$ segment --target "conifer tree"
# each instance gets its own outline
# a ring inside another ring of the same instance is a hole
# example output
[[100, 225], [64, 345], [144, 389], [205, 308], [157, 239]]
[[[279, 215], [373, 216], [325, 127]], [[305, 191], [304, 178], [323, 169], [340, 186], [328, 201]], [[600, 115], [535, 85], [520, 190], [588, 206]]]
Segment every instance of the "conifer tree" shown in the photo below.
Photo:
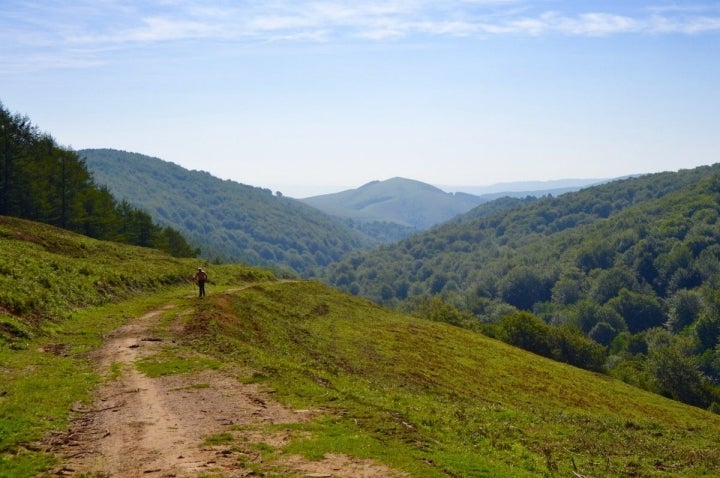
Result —
[[150, 214], [130, 206], [125, 200], [118, 205], [107, 188], [96, 186], [86, 166], [77, 153], [67, 148], [60, 147], [50, 135], [40, 133], [25, 116], [13, 115], [0, 102], [0, 215], [14, 216], [49, 224], [100, 239], [117, 241], [141, 246], [158, 248], [179, 257], [196, 257], [199, 253], [199, 249], [191, 247], [180, 233], [168, 227], [164, 228], [154, 223]]

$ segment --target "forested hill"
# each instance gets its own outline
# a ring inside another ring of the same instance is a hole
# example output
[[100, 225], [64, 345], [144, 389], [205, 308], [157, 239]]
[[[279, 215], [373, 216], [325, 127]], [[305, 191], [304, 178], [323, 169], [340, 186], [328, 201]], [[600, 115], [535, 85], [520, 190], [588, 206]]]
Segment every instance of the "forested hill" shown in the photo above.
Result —
[[396, 177], [382, 181], [373, 181], [355, 189], [301, 199], [301, 201], [331, 215], [344, 219], [347, 224], [374, 237], [384, 243], [395, 242], [457, 217], [481, 205], [485, 206], [476, 210], [475, 214], [486, 215], [493, 211], [509, 208], [518, 203], [533, 200], [538, 197], [553, 196], [580, 189], [593, 182], [597, 184], [603, 180], [562, 180], [543, 182], [508, 183], [490, 186], [466, 187], [481, 192], [477, 195], [464, 192], [449, 193], [429, 184], [410, 179]]
[[290, 269], [304, 276], [311, 276], [316, 269], [338, 259], [348, 251], [373, 245], [372, 239], [319, 211], [296, 200], [273, 195], [271, 191], [217, 178], [205, 172], [187, 170], [173, 163], [139, 154], [109, 149], [87, 149], [79, 151], [97, 181], [107, 186], [115, 195], [148, 212], [159, 222], [174, 227], [200, 246], [202, 256], [211, 260], [238, 261], [253, 265], [270, 265]]
[[199, 252], [197, 248], [192, 247], [178, 231], [168, 226], [162, 227], [155, 223], [147, 213], [131, 206], [128, 202], [118, 202], [106, 188], [98, 186], [93, 180], [85, 164], [73, 150], [59, 146], [50, 134], [42, 132], [25, 116], [11, 113], [0, 103], [0, 215], [22, 218], [55, 226], [95, 238], [159, 249], [178, 257], [195, 257]]
[[362, 222], [390, 222], [418, 231], [423, 230], [466, 212], [488, 200], [470, 194], [460, 193], [447, 193], [431, 185], [409, 179], [397, 177], [382, 181], [374, 181], [355, 189], [302, 199], [301, 201], [317, 208], [329, 214], [341, 217], [355, 219]]
[[[616, 247], [611, 237], [597, 235], [597, 227], [615, 227], [619, 236], [632, 238], [631, 244], [635, 245], [642, 240], [660, 240], [647, 234], [660, 233], [665, 229], [648, 231], [648, 225], [680, 220], [678, 212], [661, 207], [671, 194], [681, 194], [689, 208], [698, 195], [706, 199], [707, 178], [720, 173], [720, 164], [675, 172], [667, 172], [616, 181], [555, 197], [521, 200], [508, 198], [480, 206], [431, 230], [380, 248], [352, 253], [344, 261], [329, 266], [327, 278], [334, 284], [381, 302], [392, 302], [416, 295], [443, 293], [475, 296], [497, 290], [497, 280], [518, 266], [538, 266], [544, 276], [561, 266], [559, 259], [567, 260], [574, 265], [580, 250], [591, 250], [592, 246], [613, 250], [608, 259], [611, 266], [625, 247], [626, 238]], [[684, 217], [687, 227], [700, 227], [699, 221]]]
[[[563, 348], [549, 339], [553, 331], [542, 326], [573, 326], [606, 348], [609, 369], [631, 382], [692, 403], [707, 405], [707, 387], [720, 381], [720, 362], [715, 355], [720, 329], [720, 220], [720, 164], [688, 170], [662, 173], [618, 181], [553, 198], [546, 198], [483, 217], [475, 217], [476, 211], [447, 224], [389, 246], [363, 253], [357, 252], [327, 269], [326, 281], [336, 286], [383, 303], [413, 307], [423, 295], [435, 295], [484, 324], [502, 324], [503, 317], [515, 311], [525, 311], [542, 320], [534, 331], [518, 335], [535, 337], [523, 345], [549, 356]], [[668, 369], [663, 360], [673, 365], [684, 381], [654, 373]], [[506, 330], [500, 335], [520, 345], [521, 339]], [[521, 329], [534, 321], [520, 322]]]

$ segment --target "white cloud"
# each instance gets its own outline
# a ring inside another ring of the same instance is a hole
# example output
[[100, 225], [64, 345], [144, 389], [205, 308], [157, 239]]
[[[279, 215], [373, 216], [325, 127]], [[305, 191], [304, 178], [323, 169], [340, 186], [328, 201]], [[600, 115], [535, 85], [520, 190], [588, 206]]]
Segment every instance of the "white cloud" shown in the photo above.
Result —
[[618, 33], [626, 33], [637, 32], [641, 30], [641, 26], [637, 20], [625, 16], [605, 13], [586, 13], [574, 18], [561, 17], [556, 25], [560, 32], [573, 35], [588, 36], [608, 35]]
[[720, 15], [715, 17], [705, 16], [695, 16], [688, 18], [684, 18], [680, 20], [659, 16], [654, 16], [648, 23], [648, 31], [654, 33], [698, 34], [720, 32]]
[[[16, 62], [21, 62], [21, 56], [67, 56], [67, 60], [57, 60], [52, 64], [85, 64], [92, 52], [116, 49], [131, 49], [165, 42], [188, 40], [231, 41], [246, 43], [276, 41], [294, 42], [363, 41], [409, 40], [415, 37], [483, 37], [505, 35], [539, 36], [544, 35], [588, 36], [600, 37], [622, 34], [720, 34], [720, 7], [712, 5], [633, 6], [631, 10], [613, 11], [602, 2], [593, 2], [593, 11], [578, 11], [579, 5], [571, 1], [533, 2], [526, 0], [400, 0], [361, 2], [342, 0], [278, 0], [267, 2], [221, 2], [212, 6], [193, 0], [162, 0], [151, 2], [81, 1], [48, 3], [41, 9], [23, 2], [11, 0], [0, 22], [0, 42], [17, 55]], [[542, 10], [551, 4], [556, 10]]]
[[647, 8], [647, 10], [658, 14], [677, 13], [692, 13], [709, 12], [720, 13], [720, 5], [714, 4], [688, 4], [680, 5], [674, 2], [669, 5], [652, 5]]

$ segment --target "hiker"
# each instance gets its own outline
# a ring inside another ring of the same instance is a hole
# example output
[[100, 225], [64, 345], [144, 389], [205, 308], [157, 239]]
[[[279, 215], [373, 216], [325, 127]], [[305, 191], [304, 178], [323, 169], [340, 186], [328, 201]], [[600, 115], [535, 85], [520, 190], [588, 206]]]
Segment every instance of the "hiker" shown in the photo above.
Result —
[[198, 285], [199, 289], [199, 297], [205, 297], [205, 283], [208, 279], [208, 275], [202, 268], [198, 268], [197, 272], [193, 278]]

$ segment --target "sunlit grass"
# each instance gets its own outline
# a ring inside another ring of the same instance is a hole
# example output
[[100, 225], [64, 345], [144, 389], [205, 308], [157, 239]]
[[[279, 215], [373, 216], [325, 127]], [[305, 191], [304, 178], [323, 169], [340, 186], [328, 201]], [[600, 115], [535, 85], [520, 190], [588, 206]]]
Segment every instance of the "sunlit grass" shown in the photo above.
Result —
[[222, 365], [221, 361], [202, 356], [180, 352], [174, 348], [166, 348], [163, 352], [142, 358], [136, 362], [136, 367], [143, 373], [152, 378], [171, 375], [192, 373], [207, 370], [218, 370]]
[[[91, 390], [102, 380], [93, 370], [86, 353], [95, 349], [102, 343], [103, 336], [133, 316], [166, 301], [167, 297], [152, 299], [140, 299], [133, 303], [114, 304], [101, 309], [89, 309], [77, 312], [65, 321], [56, 323], [53, 333], [30, 340], [29, 345], [21, 350], [14, 348], [0, 348], [0, 476], [31, 476], [54, 460], [40, 453], [29, 455], [17, 451], [39, 440], [50, 430], [63, 430], [69, 424], [70, 410], [80, 402], [88, 402]], [[113, 366], [110, 375], [122, 374], [120, 366]], [[36, 469], [33, 473], [19, 471], [26, 468]]]
[[[52, 464], [54, 457], [35, 449], [34, 443], [43, 438], [50, 430], [66, 430], [74, 405], [89, 401], [90, 393], [102, 380], [111, 380], [124, 372], [119, 363], [113, 366], [106, 377], [98, 377], [92, 369], [88, 354], [99, 347], [109, 332], [146, 312], [172, 303], [192, 305], [195, 291], [190, 278], [198, 264], [198, 260], [173, 258], [153, 250], [98, 241], [47, 226], [17, 219], [0, 217], [0, 476], [17, 477], [34, 476]], [[238, 266], [211, 266], [211, 290], [218, 291], [251, 281], [271, 280], [273, 274], [262, 269]], [[189, 351], [186, 358], [164, 364], [163, 373], [217, 366], [218, 360], [207, 360], [194, 364]]]
[[205, 439], [201, 445], [202, 446], [211, 446], [224, 445], [232, 443], [236, 440], [233, 434], [229, 432], [219, 434], [210, 436]]
[[311, 436], [297, 439], [285, 450], [317, 459], [325, 453], [336, 452], [375, 458], [418, 476], [567, 476], [574, 471], [595, 476], [665, 476], [670, 469], [685, 476], [709, 476], [720, 470], [720, 455], [714, 444], [720, 437], [720, 417], [647, 393], [615, 380], [535, 356], [474, 333], [441, 324], [409, 318], [310, 282], [261, 284], [199, 305], [199, 314], [188, 318], [185, 331], [191, 334], [199, 351], [228, 358], [257, 371], [245, 380], [266, 382], [290, 407], [324, 409], [328, 415], [315, 423]]
[[[116, 363], [105, 378], [94, 373], [88, 357], [112, 330], [149, 311], [163, 309], [159, 328], [151, 333], [163, 340], [158, 352], [134, 364], [150, 376], [197, 372], [207, 369], [247, 370], [238, 380], [261, 385], [290, 408], [314, 410], [313, 422], [282, 425], [293, 439], [279, 449], [265, 443], [245, 443], [235, 429], [208, 437], [208, 445], [248, 448], [261, 455], [264, 461], [239, 463], [260, 476], [280, 476], [272, 461], [283, 455], [298, 454], [315, 461], [332, 452], [375, 460], [416, 477], [479, 476], [572, 476], [573, 472], [591, 476], [717, 476], [720, 472], [720, 416], [640, 391], [613, 379], [547, 360], [468, 331], [399, 314], [309, 281], [277, 282], [269, 271], [239, 266], [209, 266], [208, 298], [197, 299], [194, 285], [185, 278], [196, 268], [197, 261], [171, 259], [153, 252], [64, 235], [33, 226], [26, 230], [11, 222], [0, 223], [0, 263], [15, 280], [3, 280], [0, 312], [0, 476], [33, 477], [52, 466], [54, 458], [32, 445], [52, 431], [66, 429], [74, 405], [88, 401], [91, 391], [102, 381], [122, 375], [125, 367]], [[278, 425], [256, 424], [254, 429], [271, 433]]]

